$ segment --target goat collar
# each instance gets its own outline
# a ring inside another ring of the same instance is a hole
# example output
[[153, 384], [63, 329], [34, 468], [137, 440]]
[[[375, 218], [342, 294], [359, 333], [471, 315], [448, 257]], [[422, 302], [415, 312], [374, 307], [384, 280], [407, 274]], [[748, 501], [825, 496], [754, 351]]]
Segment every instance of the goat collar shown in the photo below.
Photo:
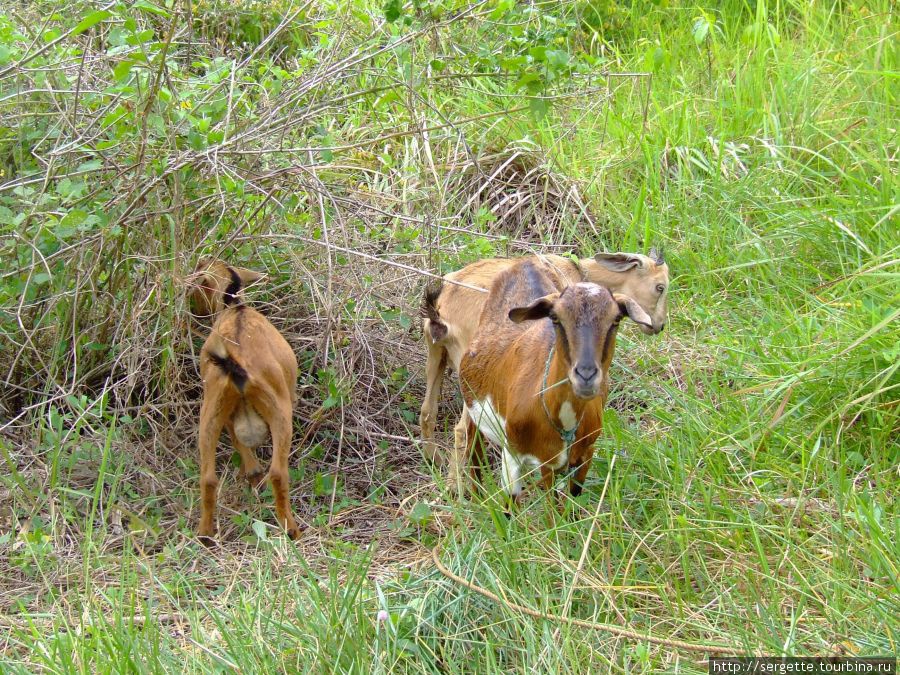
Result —
[[[567, 430], [556, 424], [547, 407], [544, 395], [548, 389], [547, 382], [550, 366], [555, 350], [555, 343], [550, 349], [545, 366], [543, 380], [540, 392], [540, 398], [544, 412], [550, 425], [555, 429], [562, 440], [566, 451], [573, 445], [576, 439], [577, 433], [584, 415], [584, 411], [576, 424], [571, 430]], [[556, 383], [549, 388], [551, 388], [560, 383]]]

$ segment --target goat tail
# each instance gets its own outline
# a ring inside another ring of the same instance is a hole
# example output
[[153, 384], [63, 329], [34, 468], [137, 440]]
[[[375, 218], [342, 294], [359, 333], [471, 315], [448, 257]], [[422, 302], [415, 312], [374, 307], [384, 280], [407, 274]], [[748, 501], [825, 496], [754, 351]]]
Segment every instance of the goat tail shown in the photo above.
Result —
[[428, 285], [425, 289], [422, 304], [420, 310], [421, 317], [429, 321], [428, 331], [433, 342], [438, 342], [446, 337], [449, 331], [448, 324], [441, 318], [436, 306], [437, 301], [442, 291], [443, 287], [442, 282], [435, 282]]
[[209, 356], [212, 362], [222, 370], [229, 378], [238, 390], [243, 393], [245, 387], [248, 380], [248, 376], [247, 372], [232, 356], [227, 354], [223, 357], [211, 352]]

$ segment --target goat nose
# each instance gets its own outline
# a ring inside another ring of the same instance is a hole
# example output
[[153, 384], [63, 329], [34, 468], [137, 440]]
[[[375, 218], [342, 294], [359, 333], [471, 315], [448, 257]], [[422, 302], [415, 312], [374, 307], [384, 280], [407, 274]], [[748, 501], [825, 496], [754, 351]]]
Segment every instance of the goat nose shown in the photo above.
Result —
[[664, 323], [660, 325], [659, 330], [660, 333], [664, 331], [665, 327], [666, 324]]
[[575, 371], [576, 373], [582, 380], [587, 381], [591, 380], [596, 374], [598, 371], [597, 365], [591, 364], [586, 366], [580, 365], [576, 366]]

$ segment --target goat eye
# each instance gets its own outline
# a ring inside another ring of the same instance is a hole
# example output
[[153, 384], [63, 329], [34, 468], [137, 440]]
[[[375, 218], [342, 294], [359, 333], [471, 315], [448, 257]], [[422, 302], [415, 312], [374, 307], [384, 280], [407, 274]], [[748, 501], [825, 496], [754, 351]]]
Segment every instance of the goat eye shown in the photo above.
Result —
[[656, 287], [656, 291], [660, 294], [664, 292], [666, 287], [662, 284], [658, 284]]
[[558, 324], [559, 323], [559, 319], [557, 315], [556, 314], [551, 312], [547, 315], [554, 324]]

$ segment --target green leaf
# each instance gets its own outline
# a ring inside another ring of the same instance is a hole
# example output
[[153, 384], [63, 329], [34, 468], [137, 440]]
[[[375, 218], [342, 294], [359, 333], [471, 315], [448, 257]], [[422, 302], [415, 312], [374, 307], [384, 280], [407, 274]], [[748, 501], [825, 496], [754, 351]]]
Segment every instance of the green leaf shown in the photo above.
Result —
[[382, 95], [378, 97], [373, 105], [374, 109], [383, 109], [389, 104], [400, 99], [399, 95], [395, 89], [392, 89], [387, 91]]
[[545, 117], [549, 110], [549, 103], [546, 99], [540, 98], [531, 98], [529, 101], [529, 108], [531, 112], [535, 117], [539, 121]]
[[541, 77], [536, 72], [527, 71], [520, 76], [516, 84], [516, 88], [524, 88], [533, 93], [539, 91], [542, 85]]
[[117, 64], [115, 68], [113, 68], [113, 76], [116, 80], [116, 82], [124, 82], [131, 74], [131, 67], [135, 64], [131, 59], [127, 59]]
[[389, 0], [384, 4], [383, 9], [386, 20], [390, 23], [397, 21], [401, 16], [403, 12], [403, 5], [402, 0]]
[[120, 47], [126, 44], [126, 40], [129, 33], [123, 26], [116, 26], [110, 30], [107, 36], [107, 40], [108, 44], [114, 47]]
[[568, 52], [561, 50], [550, 50], [546, 52], [547, 60], [550, 65], [557, 68], [563, 68], [567, 66], [570, 58]]
[[83, 195], [86, 189], [86, 184], [81, 180], [73, 180], [67, 177], [64, 177], [57, 183], [56, 192], [65, 199], [72, 199], [77, 198]]
[[426, 525], [431, 521], [433, 514], [431, 507], [426, 502], [418, 502], [411, 510], [408, 515], [409, 520], [414, 524], [418, 526], [422, 526]]
[[251, 526], [254, 533], [260, 541], [264, 542], [268, 542], [268, 529], [267, 524], [259, 520], [254, 520]]
[[539, 45], [534, 47], [529, 48], [528, 53], [534, 60], [539, 61], [545, 61], [547, 57], [547, 50], [546, 46]]
[[110, 17], [111, 16], [111, 12], [107, 10], [97, 10], [89, 14], [77, 24], [72, 33], [73, 36], [81, 33], [89, 29], [98, 23]]
[[152, 4], [147, 0], [138, 0], [134, 3], [133, 8], [168, 18], [170, 17], [170, 13], [165, 9]]
[[496, 21], [500, 19], [508, 12], [512, 10], [515, 6], [515, 0], [499, 0], [494, 8], [489, 15], [489, 17], [492, 21]]
[[81, 172], [84, 171], [94, 171], [100, 169], [103, 165], [102, 160], [98, 159], [91, 159], [81, 164], [77, 167], [77, 171]]
[[512, 57], [501, 59], [500, 63], [500, 67], [508, 71], [518, 71], [526, 62], [526, 56], [518, 55]]
[[60, 225], [67, 228], [73, 228], [79, 226], [87, 217], [87, 212], [81, 209], [73, 209], [64, 216], [60, 221]]
[[696, 44], [699, 45], [705, 40], [709, 32], [710, 24], [708, 20], [704, 15], [696, 19], [693, 26], [692, 33]]
[[327, 496], [331, 494], [335, 488], [336, 481], [334, 476], [330, 474], [317, 473], [314, 482], [314, 494], [317, 496]]
[[150, 28], [131, 35], [126, 40], [129, 45], [136, 46], [149, 42], [152, 40], [154, 33]]

